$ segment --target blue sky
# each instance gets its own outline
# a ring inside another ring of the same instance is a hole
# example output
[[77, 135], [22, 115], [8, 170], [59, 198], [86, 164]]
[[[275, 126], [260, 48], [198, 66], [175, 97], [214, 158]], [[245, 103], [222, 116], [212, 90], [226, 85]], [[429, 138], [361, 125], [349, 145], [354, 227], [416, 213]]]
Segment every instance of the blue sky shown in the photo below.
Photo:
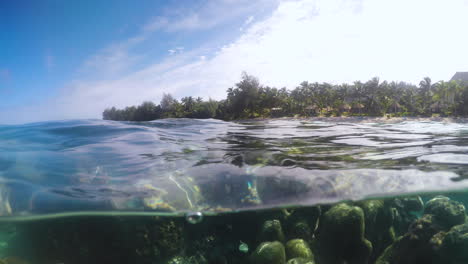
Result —
[[468, 36], [461, 33], [466, 31], [468, 0], [437, 1], [433, 0], [297, 0], [293, 1], [269, 0], [131, 1], [116, 0], [110, 1], [62, 1], [58, 0], [30, 1], [0, 1], [0, 123], [18, 123], [58, 119], [99, 118], [106, 107], [134, 105], [146, 100], [159, 101], [163, 93], [171, 92], [177, 98], [190, 95], [222, 99], [225, 95], [225, 91], [239, 79], [243, 70], [259, 77], [263, 84], [292, 88], [304, 80], [337, 83], [368, 79], [377, 76], [387, 80], [398, 80], [416, 83], [427, 75], [435, 81], [449, 79], [455, 71], [468, 71]]

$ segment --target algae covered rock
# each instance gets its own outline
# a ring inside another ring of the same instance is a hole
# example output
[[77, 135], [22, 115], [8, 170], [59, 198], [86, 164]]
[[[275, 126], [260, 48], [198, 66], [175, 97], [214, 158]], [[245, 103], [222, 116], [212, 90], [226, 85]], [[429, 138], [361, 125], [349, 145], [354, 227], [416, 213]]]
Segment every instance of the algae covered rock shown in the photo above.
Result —
[[286, 256], [285, 249], [282, 243], [277, 241], [272, 242], [267, 242], [261, 243], [251, 255], [251, 264], [286, 264]]
[[407, 212], [419, 212], [423, 210], [424, 208], [424, 204], [420, 196], [410, 196], [408, 197], [403, 197], [395, 198], [391, 201], [395, 206]]
[[320, 223], [317, 232], [317, 262], [322, 263], [341, 263], [358, 264], [367, 263], [372, 251], [372, 245], [364, 236], [365, 225], [364, 223], [365, 219], [363, 210], [359, 207], [349, 205], [345, 203], [340, 203], [330, 208], [320, 219]]
[[149, 233], [150, 231], [152, 236], [155, 240], [155, 245], [161, 252], [162, 256], [170, 256], [179, 253], [183, 247], [184, 244], [183, 227], [181, 223], [177, 221], [161, 221], [150, 228]]
[[366, 239], [370, 240], [373, 246], [373, 250], [371, 260], [375, 260], [383, 251], [387, 247], [395, 241], [395, 236], [393, 227], [394, 215], [392, 209], [389, 204], [382, 200], [367, 200], [356, 203], [358, 206], [363, 209], [365, 218], [365, 235]]
[[436, 196], [436, 197], [427, 202], [425, 206], [424, 213], [429, 214], [436, 216], [434, 220], [438, 222], [438, 224], [447, 229], [453, 226], [465, 223], [466, 214], [465, 216], [465, 206], [461, 203], [444, 196]]
[[410, 225], [417, 219], [421, 212], [424, 208], [424, 204], [420, 196], [411, 196], [409, 197], [402, 197], [386, 200], [386, 204], [391, 208], [393, 216], [393, 227], [396, 235], [399, 236], [403, 235], [407, 232]]
[[296, 258], [300, 258], [309, 259], [307, 260], [313, 259], [313, 254], [307, 242], [302, 239], [295, 239], [288, 241], [286, 244], [286, 254], [288, 259]]
[[411, 224], [407, 233], [403, 236], [397, 239], [393, 244], [386, 248], [380, 257], [376, 260], [375, 264], [403, 264], [426, 263], [434, 263], [433, 261], [435, 257], [435, 250], [432, 241], [433, 237], [441, 231], [442, 227], [437, 224], [433, 215], [424, 215], [423, 217], [415, 221]]
[[299, 238], [308, 241], [312, 238], [313, 231], [308, 223], [304, 220], [300, 220], [289, 224], [286, 230], [286, 234], [288, 238]]
[[279, 241], [284, 242], [285, 238], [281, 224], [280, 220], [274, 219], [276, 220], [268, 220], [263, 223], [261, 230], [260, 236], [260, 241]]
[[420, 196], [414, 196], [413, 197], [409, 197], [399, 198], [398, 199], [402, 205], [407, 211], [414, 212], [419, 212], [423, 210], [424, 208], [424, 204]]
[[[207, 260], [202, 256], [198, 256], [176, 256], [167, 261], [165, 264], [208, 264]], [[224, 262], [220, 262], [218, 263], [222, 263]]]
[[289, 260], [288, 260], [287, 264], [314, 264], [316, 263], [312, 260], [303, 258], [294, 258]]
[[174, 257], [167, 261], [166, 264], [184, 264], [188, 263], [188, 261], [185, 257], [179, 256], [175, 256], [177, 257]]
[[291, 239], [301, 238], [308, 242], [310, 242], [316, 227], [319, 218], [321, 213], [321, 208], [318, 206], [314, 206], [312, 207], [306, 207], [294, 209], [289, 211], [290, 212], [285, 219], [283, 227], [284, 225], [285, 234], [288, 240]]
[[468, 223], [452, 227], [449, 231], [445, 233], [441, 233], [440, 245], [438, 251], [439, 258], [441, 263], [453, 264], [458, 263], [468, 263]]

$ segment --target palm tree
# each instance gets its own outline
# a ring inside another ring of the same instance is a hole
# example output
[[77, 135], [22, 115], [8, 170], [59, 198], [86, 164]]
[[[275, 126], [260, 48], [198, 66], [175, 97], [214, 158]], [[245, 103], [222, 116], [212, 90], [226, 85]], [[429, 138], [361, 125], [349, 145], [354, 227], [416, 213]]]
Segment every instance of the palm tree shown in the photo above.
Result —
[[422, 114], [428, 114], [430, 111], [430, 107], [432, 103], [432, 99], [433, 87], [431, 79], [429, 77], [425, 77], [419, 84], [420, 90], [420, 110]]

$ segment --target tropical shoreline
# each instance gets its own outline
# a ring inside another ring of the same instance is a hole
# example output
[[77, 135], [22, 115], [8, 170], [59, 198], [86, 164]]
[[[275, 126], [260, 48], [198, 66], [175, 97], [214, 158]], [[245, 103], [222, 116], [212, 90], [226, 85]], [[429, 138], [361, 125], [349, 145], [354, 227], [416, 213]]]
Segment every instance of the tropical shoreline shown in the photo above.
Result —
[[166, 118], [213, 118], [228, 121], [261, 118], [300, 117], [308, 118], [337, 117], [350, 117], [359, 120], [370, 118], [381, 118], [385, 120], [395, 118], [433, 118], [437, 119], [452, 118], [462, 118], [468, 116], [468, 81], [451, 80], [450, 82], [440, 81], [434, 84], [428, 76], [422, 80], [418, 86], [402, 82], [381, 82], [377, 77], [365, 82], [356, 81], [352, 84], [335, 85], [327, 83], [316, 83], [302, 82], [299, 86], [292, 90], [261, 85], [257, 78], [244, 73], [240, 82], [236, 83], [234, 88], [227, 89], [226, 99], [217, 101], [212, 99], [205, 101], [200, 97], [185, 96], [179, 101], [169, 94], [165, 94], [158, 105], [150, 101], [143, 102], [140, 106], [132, 106], [119, 109], [114, 107], [105, 109], [102, 115], [104, 120], [127, 121], [147, 121]]
[[468, 123], [468, 117], [419, 117], [415, 116], [405, 117], [386, 117], [384, 116], [380, 117], [358, 116], [349, 116], [327, 117], [324, 116], [320, 117], [299, 117], [283, 117], [253, 118], [247, 119], [229, 120], [236, 122], [263, 121], [270, 120], [268, 121], [283, 120], [312, 121], [341, 122], [364, 123], [371, 123], [375, 122], [382, 123], [396, 123], [408, 121], [421, 122], [432, 122], [455, 123]]

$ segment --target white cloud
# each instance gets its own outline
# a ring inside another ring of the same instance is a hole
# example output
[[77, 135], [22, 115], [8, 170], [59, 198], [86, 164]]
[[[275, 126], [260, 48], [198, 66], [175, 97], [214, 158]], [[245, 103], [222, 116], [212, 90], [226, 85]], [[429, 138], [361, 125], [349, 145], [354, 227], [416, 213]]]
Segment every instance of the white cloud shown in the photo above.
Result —
[[248, 0], [238, 0], [234, 1], [226, 0], [222, 1], [216, 0], [208, 0], [198, 7], [179, 6], [177, 9], [173, 7], [165, 12], [166, 14], [161, 16], [157, 16], [150, 20], [144, 28], [145, 31], [150, 32], [161, 30], [168, 32], [188, 31], [199, 30], [205, 30], [210, 29], [236, 19], [246, 14], [254, 11], [257, 12], [265, 10], [278, 4], [278, 0], [258, 0], [254, 1]]
[[468, 36], [461, 34], [464, 25], [468, 24], [461, 1], [453, 1], [449, 3], [434, 1], [367, 1], [361, 2], [337, 1], [297, 1], [282, 3], [269, 19], [253, 24], [239, 40], [223, 48], [211, 62], [223, 66], [237, 75], [240, 68], [257, 75], [261, 81], [272, 85], [292, 87], [303, 81], [351, 82], [358, 79], [365, 80], [377, 75], [383, 79], [408, 81], [416, 83], [424, 76], [431, 76], [435, 80], [448, 79], [455, 70], [468, 69], [468, 56], [463, 47], [468, 44]]
[[[104, 48], [86, 60], [79, 71], [85, 76], [98, 76], [108, 78], [113, 78], [120, 75], [131, 68], [139, 62], [143, 60], [145, 55], [133, 53], [129, 50], [146, 41], [159, 31], [163, 31], [172, 33], [180, 31], [194, 31], [207, 30], [221, 25], [239, 17], [252, 10], [262, 10], [277, 4], [277, 0], [261, 0], [257, 1], [243, 0], [232, 1], [228, 0], [208, 0], [197, 8], [189, 7], [183, 5], [176, 7], [172, 6], [162, 15], [154, 17], [146, 24], [141, 29], [133, 38], [114, 43]], [[177, 47], [167, 50], [170, 55], [183, 52], [184, 47]], [[129, 27], [126, 24], [124, 28]]]
[[94, 75], [104, 77], [114, 77], [129, 69], [143, 58], [143, 56], [139, 54], [132, 54], [129, 50], [136, 45], [144, 41], [149, 37], [149, 33], [143, 32], [133, 38], [131, 38], [119, 43], [115, 43], [101, 50], [94, 55], [84, 61], [83, 65], [80, 70], [83, 75], [88, 76]]
[[[434, 80], [449, 79], [455, 71], [468, 70], [468, 37], [463, 26], [468, 24], [468, 18], [465, 14], [466, 4], [465, 0], [457, 0], [442, 2], [434, 0], [417, 0], [413, 1], [395, 0], [368, 1], [320, 0], [283, 1], [268, 18], [252, 22], [239, 38], [209, 55], [202, 49], [183, 52], [169, 56], [164, 60], [137, 71], [129, 72], [111, 80], [76, 81], [66, 88], [53, 108], [49, 104], [45, 113], [35, 119], [68, 118], [99, 118], [103, 109], [112, 106], [121, 107], [138, 104], [145, 100], [158, 101], [164, 92], [169, 92], [178, 97], [189, 95], [224, 99], [226, 89], [238, 81], [242, 71], [246, 71], [259, 77], [261, 82], [279, 87], [285, 86], [292, 88], [303, 81], [350, 82], [357, 80], [367, 80], [377, 75], [383, 79], [408, 81], [416, 83], [425, 76], [430, 76]], [[138, 54], [128, 54], [116, 60], [126, 65]], [[95, 61], [101, 63], [106, 58]], [[159, 27], [170, 25], [170, 22]]]
[[176, 47], [173, 49], [169, 49], [168, 51], [170, 55], [178, 54], [183, 52], [184, 51], [184, 47]]
[[246, 26], [252, 23], [254, 19], [254, 16], [250, 16], [245, 20], [244, 25], [245, 26]]

